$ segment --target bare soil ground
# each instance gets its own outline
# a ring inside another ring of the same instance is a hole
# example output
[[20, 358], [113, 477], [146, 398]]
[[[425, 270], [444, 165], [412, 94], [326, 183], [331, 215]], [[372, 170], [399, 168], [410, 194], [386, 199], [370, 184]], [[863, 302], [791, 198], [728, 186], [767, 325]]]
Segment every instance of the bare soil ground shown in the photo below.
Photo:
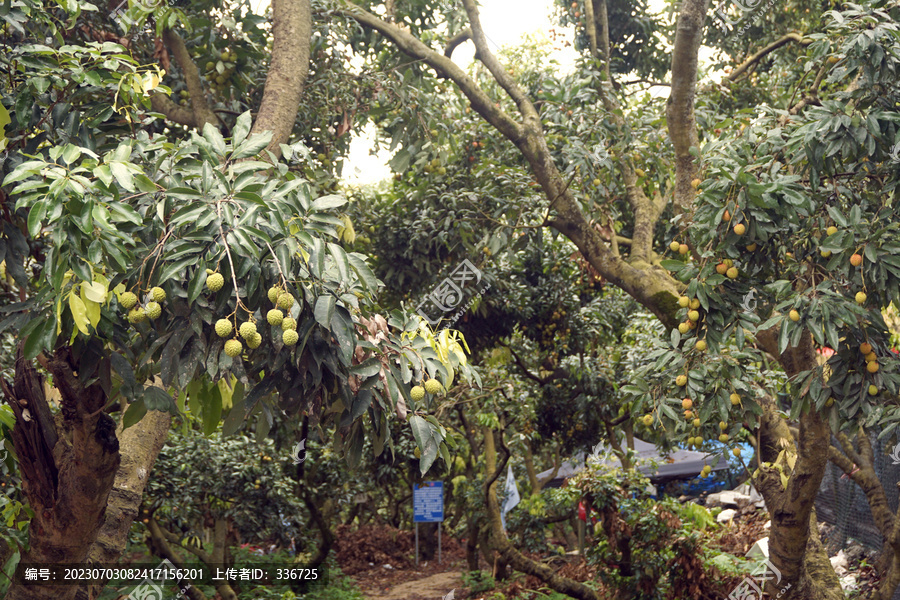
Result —
[[414, 557], [414, 533], [385, 526], [368, 526], [355, 530], [342, 526], [336, 533], [336, 546], [337, 560], [345, 574], [352, 576], [365, 595], [372, 600], [439, 600], [455, 589], [455, 597], [463, 599], [461, 573], [466, 570], [465, 551], [463, 545], [458, 541], [445, 535], [442, 541], [442, 560], [439, 565], [436, 557], [432, 560], [422, 562], [416, 567]]

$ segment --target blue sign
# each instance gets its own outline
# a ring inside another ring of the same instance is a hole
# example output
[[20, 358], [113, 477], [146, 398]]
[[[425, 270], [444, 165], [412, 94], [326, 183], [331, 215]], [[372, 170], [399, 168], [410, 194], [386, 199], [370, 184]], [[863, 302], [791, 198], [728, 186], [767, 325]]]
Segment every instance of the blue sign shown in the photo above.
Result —
[[425, 522], [441, 522], [444, 520], [443, 507], [443, 483], [439, 481], [427, 481], [420, 485], [415, 484], [413, 489], [414, 519], [414, 523]]

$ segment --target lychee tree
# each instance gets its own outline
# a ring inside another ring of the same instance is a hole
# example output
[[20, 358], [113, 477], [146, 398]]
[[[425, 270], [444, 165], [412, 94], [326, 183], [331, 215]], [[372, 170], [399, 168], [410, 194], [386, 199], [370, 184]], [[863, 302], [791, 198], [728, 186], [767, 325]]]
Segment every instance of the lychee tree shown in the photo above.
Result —
[[[226, 125], [213, 118], [202, 89], [191, 97], [190, 119], [164, 101], [170, 89], [159, 81], [164, 72], [129, 55], [130, 39], [100, 42], [87, 2], [48, 8], [29, 0], [5, 16], [15, 25], [3, 32], [13, 75], [2, 83], [10, 153], [4, 156], [4, 257], [20, 291], [19, 302], [4, 307], [3, 328], [16, 332], [20, 342], [14, 382], [3, 382], [3, 391], [17, 419], [12, 434], [25, 495], [35, 513], [23, 562], [114, 562], [121, 553], [152, 464], [168, 432], [171, 414], [188, 411], [201, 415], [206, 433], [213, 431], [227, 410], [226, 428], [235, 432], [247, 416], [259, 415], [257, 434], [264, 438], [278, 410], [295, 417], [303, 412], [354, 466], [369, 434], [377, 454], [389, 449], [395, 414], [404, 427], [407, 417], [422, 447], [422, 467], [427, 468], [440, 452], [448, 458], [441, 425], [424, 417], [426, 408], [410, 398], [408, 389], [418, 381], [437, 380], [444, 388], [469, 370], [461, 345], [419, 332], [419, 319], [398, 311], [382, 316], [373, 298], [380, 285], [360, 254], [344, 251], [338, 229], [348, 224], [337, 212], [347, 200], [338, 195], [323, 195], [297, 172], [310, 156], [303, 143], [283, 144], [291, 135], [306, 71], [282, 68], [308, 45], [308, 4], [300, 0], [275, 4], [274, 55], [255, 120], [244, 110]], [[199, 82], [175, 30], [184, 15], [168, 8], [154, 17], [157, 30], [190, 86]], [[12, 585], [8, 598], [72, 598], [77, 588]], [[42, 390], [44, 372], [61, 395], [56, 416]], [[219, 383], [225, 379], [232, 388], [229, 410]], [[103, 584], [85, 586], [88, 597], [97, 597]]]
[[[874, 3], [821, 13], [823, 7], [799, 2], [788, 16], [724, 7], [730, 18], [750, 27], [754, 35], [736, 34], [737, 28], [716, 19], [708, 1], [685, 1], [672, 11], [678, 18], [656, 29], [670, 34], [669, 100], [634, 99], [635, 86], [613, 81], [616, 38], [607, 1], [579, 2], [566, 13], [586, 32], [585, 56], [572, 85], [550, 95], [491, 48], [474, 1], [464, 0], [465, 22], [450, 12], [439, 39], [396, 26], [389, 5], [379, 15], [345, 0], [340, 11], [454, 85], [450, 99], [464, 103], [507, 142], [499, 152], [515, 150], [540, 187], [543, 198], [528, 198], [547, 212], [540, 224], [567, 236], [601, 277], [627, 291], [673, 331], [670, 348], [658, 351], [656, 367], [667, 371], [686, 363], [684, 387], [671, 378], [643, 407], [657, 415], [665, 405], [683, 416], [681, 386], [689, 389], [702, 417], [696, 435], [678, 426], [683, 439], [736, 428], [739, 417], [752, 429], [758, 420], [764, 463], [757, 480], [773, 516], [770, 543], [773, 561], [796, 596], [815, 598], [839, 597], [841, 590], [817, 539], [813, 503], [826, 464], [832, 431], [847, 443], [830, 453], [838, 464], [860, 465], [868, 452], [861, 437], [854, 448], [843, 432], [875, 424], [890, 427], [894, 410], [884, 403], [898, 389], [881, 310], [896, 299], [896, 231], [893, 213], [897, 179], [897, 6]], [[787, 379], [787, 424], [767, 398], [773, 389], [755, 395], [762, 406], [750, 408], [750, 389], [742, 389], [741, 364], [776, 361]], [[718, 65], [728, 67], [720, 85], [700, 70], [699, 49], [705, 39], [716, 46]], [[479, 63], [468, 73], [451, 59], [460, 39], [473, 41]], [[896, 516], [882, 512], [879, 522], [886, 539], [895, 539]], [[538, 575], [540, 571], [506, 546], [504, 553], [516, 567]], [[407, 128], [398, 137], [406, 143], [401, 153], [422, 144]], [[744, 302], [751, 290], [757, 295], [754, 317], [744, 315]], [[825, 354], [834, 349], [827, 370], [817, 361], [817, 347]], [[504, 542], [498, 511], [493, 512], [497, 543]], [[896, 583], [891, 573], [880, 594], [890, 595]], [[508, 240], [518, 224], [500, 222]], [[573, 153], [556, 152], [557, 134]], [[720, 354], [705, 371], [693, 365]], [[859, 352], [862, 342], [873, 346], [867, 354]], [[783, 443], [793, 448], [777, 458]]]

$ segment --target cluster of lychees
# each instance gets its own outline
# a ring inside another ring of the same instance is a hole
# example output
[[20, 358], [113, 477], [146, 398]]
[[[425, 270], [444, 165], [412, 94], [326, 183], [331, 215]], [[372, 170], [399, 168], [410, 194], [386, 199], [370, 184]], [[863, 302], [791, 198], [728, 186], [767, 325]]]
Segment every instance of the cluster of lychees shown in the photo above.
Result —
[[138, 306], [139, 299], [136, 293], [130, 292], [124, 292], [120, 297], [120, 303], [124, 309], [128, 310], [127, 318], [130, 323], [135, 324], [143, 322], [148, 318], [152, 320], [161, 316], [162, 312], [162, 308], [161, 304], [166, 300], [166, 293], [161, 287], [154, 287], [149, 290], [148, 297], [149, 300], [142, 306]]
[[293, 346], [299, 341], [299, 335], [296, 330], [297, 324], [296, 320], [286, 315], [281, 311], [287, 311], [288, 315], [295, 302], [294, 296], [276, 285], [269, 289], [267, 294], [269, 299], [276, 307], [267, 312], [267, 320], [270, 325], [274, 327], [279, 326], [282, 328], [282, 341], [287, 346]]
[[413, 400], [417, 402], [423, 400], [426, 392], [433, 395], [437, 395], [443, 390], [443, 386], [438, 380], [431, 378], [424, 383], [424, 387], [419, 385], [412, 387], [410, 391], [410, 395]]
[[[299, 341], [296, 319], [285, 315], [282, 311], [287, 311], [288, 316], [296, 298], [280, 287], [274, 286], [268, 290], [268, 298], [276, 307], [267, 312], [267, 322], [274, 327], [279, 325], [282, 330], [282, 340], [286, 346], [294, 346]], [[218, 319], [214, 326], [216, 334], [223, 338], [232, 338], [225, 342], [224, 350], [227, 355], [233, 357], [239, 356], [243, 350], [243, 344], [238, 338], [242, 338], [250, 349], [257, 349], [262, 344], [262, 336], [257, 330], [256, 322], [251, 315], [248, 321], [241, 323], [236, 332], [231, 320], [227, 318]], [[148, 302], [142, 306], [138, 306], [139, 297], [134, 292], [124, 292], [119, 298], [121, 306], [128, 311], [127, 320], [133, 324], [141, 323], [148, 318], [155, 319], [161, 315], [162, 309], [161, 304], [166, 298], [166, 292], [160, 287], [153, 287], [148, 294]], [[225, 280], [221, 273], [208, 270], [206, 286], [210, 292], [217, 292], [224, 287]]]
[[[277, 306], [267, 312], [267, 322], [274, 327], [280, 325], [283, 331], [282, 338], [285, 345], [292, 346], [298, 342], [299, 337], [296, 331], [297, 323], [295, 319], [284, 315], [280, 309], [288, 311], [293, 307], [295, 300], [293, 296], [279, 287], [273, 286], [268, 292], [268, 298]], [[232, 357], [238, 356], [243, 351], [243, 346], [238, 337], [244, 339], [250, 349], [255, 349], [262, 343], [262, 337], [251, 314], [250, 320], [243, 323], [239, 326], [236, 336], [225, 343], [224, 349], [226, 354]], [[224, 338], [233, 335], [233, 326], [229, 319], [224, 318], [218, 320], [215, 325], [216, 334]]]

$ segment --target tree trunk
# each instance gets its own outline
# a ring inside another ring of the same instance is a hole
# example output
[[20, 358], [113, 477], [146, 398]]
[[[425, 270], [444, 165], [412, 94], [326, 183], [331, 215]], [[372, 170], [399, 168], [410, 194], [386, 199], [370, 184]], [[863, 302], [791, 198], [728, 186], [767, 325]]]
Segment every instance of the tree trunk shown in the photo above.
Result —
[[[568, 578], [559, 576], [549, 567], [524, 556], [510, 543], [502, 526], [499, 503], [495, 491], [495, 481], [506, 467], [509, 457], [508, 449], [503, 444], [504, 454], [503, 459], [496, 468], [491, 468], [496, 462], [496, 452], [494, 448], [493, 432], [486, 428], [485, 438], [486, 444], [485, 454], [487, 466], [484, 493], [492, 537], [492, 545], [509, 565], [517, 571], [536, 576], [552, 589], [580, 600], [601, 600], [600, 595], [590, 587]], [[490, 458], [493, 453], [494, 459]]]
[[[12, 434], [23, 482], [23, 491], [34, 513], [29, 529], [29, 548], [20, 561], [24, 565], [85, 563], [99, 530], [120, 463], [119, 444], [115, 434], [115, 421], [103, 411], [108, 398], [98, 381], [86, 387], [77, 376], [78, 364], [68, 347], [58, 350], [46, 365], [60, 394], [61, 413], [54, 419], [43, 392], [43, 379], [23, 356], [21, 343], [17, 353], [14, 384], [12, 388], [4, 381], [2, 387], [17, 419]], [[71, 600], [79, 588], [54, 585], [24, 585], [12, 583], [5, 596], [6, 600]]]
[[[121, 461], [97, 538], [89, 554], [89, 561], [101, 564], [111, 564], [117, 561], [126, 548], [129, 530], [138, 513], [143, 493], [153, 465], [166, 440], [172, 417], [168, 412], [150, 411], [137, 423], [123, 432], [120, 424], [118, 436], [120, 445]], [[96, 600], [105, 586], [103, 582], [84, 586], [76, 595], [76, 600]]]
[[479, 570], [478, 541], [478, 522], [474, 519], [469, 517], [467, 524], [466, 551], [466, 559], [469, 572]]
[[[760, 460], [766, 462], [757, 472], [754, 483], [764, 498], [771, 518], [769, 541], [770, 560], [781, 572], [782, 580], [777, 584], [782, 588], [790, 583], [793, 597], [815, 600], [836, 600], [843, 597], [839, 582], [818, 539], [815, 519], [814, 502], [827, 465], [830, 430], [820, 414], [812, 407], [800, 416], [798, 434], [796, 440], [778, 412], [773, 399], [763, 400], [764, 412], [760, 422]], [[817, 366], [812, 339], [808, 332], [802, 336], [798, 346], [788, 349], [779, 356], [776, 339], [772, 332], [760, 332], [759, 341], [770, 354], [777, 356], [789, 378]], [[786, 455], [780, 469], [770, 465], [784, 449]], [[786, 459], [791, 450], [797, 453], [793, 468]], [[788, 475], [787, 487], [782, 484], [781, 471]], [[792, 402], [803, 402], [802, 398], [794, 397]]]
[[309, 0], [272, 0], [271, 7], [273, 18], [273, 50], [260, 109], [253, 127], [253, 134], [271, 130], [273, 136], [267, 148], [277, 156], [281, 154], [280, 145], [287, 143], [294, 126], [300, 99], [308, 72], [310, 56], [311, 24], [312, 18]]

